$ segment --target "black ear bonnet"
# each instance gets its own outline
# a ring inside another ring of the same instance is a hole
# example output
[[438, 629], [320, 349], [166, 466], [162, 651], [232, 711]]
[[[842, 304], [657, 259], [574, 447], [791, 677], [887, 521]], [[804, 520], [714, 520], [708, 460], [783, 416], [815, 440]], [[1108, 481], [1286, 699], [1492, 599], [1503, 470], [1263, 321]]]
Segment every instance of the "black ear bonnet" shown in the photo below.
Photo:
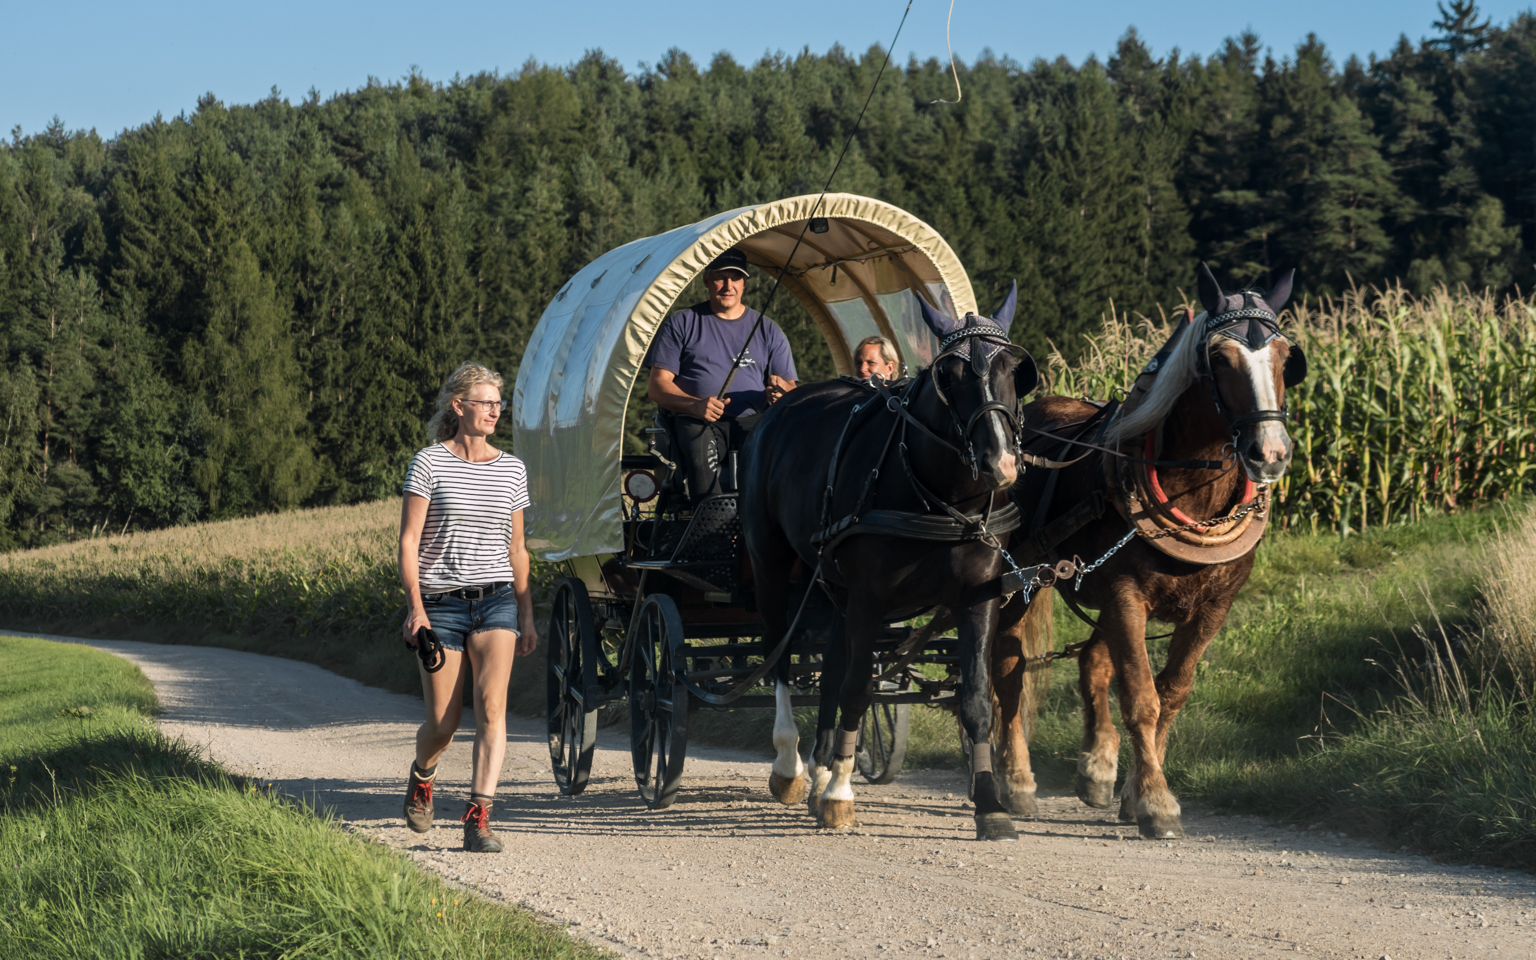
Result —
[[1243, 291], [1230, 299], [1242, 298], [1242, 305], [1213, 316], [1207, 315], [1203, 324], [1203, 333], [1206, 337], [1217, 336], [1242, 342], [1250, 351], [1257, 351], [1276, 339], [1282, 338], [1276, 315], [1266, 302], [1253, 291]]

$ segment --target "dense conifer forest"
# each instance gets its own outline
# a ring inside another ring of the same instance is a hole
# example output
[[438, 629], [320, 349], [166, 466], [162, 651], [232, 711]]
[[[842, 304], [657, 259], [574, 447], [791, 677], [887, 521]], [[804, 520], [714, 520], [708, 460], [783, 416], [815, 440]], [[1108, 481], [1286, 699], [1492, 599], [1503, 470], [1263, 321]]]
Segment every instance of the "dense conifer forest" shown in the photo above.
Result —
[[[884, 55], [833, 49], [742, 64], [723, 54], [704, 65], [674, 48], [652, 67], [631, 73], [597, 51], [565, 68], [531, 63], [514, 75], [480, 74], [442, 84], [417, 75], [335, 96], [230, 105], [208, 94], [189, 115], [151, 121], [110, 138], [56, 123], [0, 146], [0, 548], [312, 504], [347, 503], [394, 494], [444, 372], [475, 357], [512, 376], [537, 316], [568, 275], [609, 247], [739, 205], [820, 189]], [[965, 99], [955, 107], [947, 63], [913, 61], [887, 73], [833, 189], [879, 196], [932, 222], [959, 252], [987, 309], [1015, 277], [1023, 291], [1015, 334], [1037, 351], [1051, 341], [1070, 356], [1109, 307], [1148, 312], [1179, 301], [1202, 257], [1225, 279], [1261, 284], [1294, 265], [1304, 296], [1399, 281], [1413, 292], [1460, 284], [1511, 294], [1536, 282], [1536, 17], [1490, 25], [1467, 0], [1455, 0], [1421, 43], [1402, 38], [1386, 57], [1337, 63], [1316, 40], [1273, 53], [1246, 33], [1209, 56], [1152, 52], [1130, 30], [1106, 61], [1019, 63], [998, 54], [960, 67]], [[782, 299], [799, 353], [823, 351]]]

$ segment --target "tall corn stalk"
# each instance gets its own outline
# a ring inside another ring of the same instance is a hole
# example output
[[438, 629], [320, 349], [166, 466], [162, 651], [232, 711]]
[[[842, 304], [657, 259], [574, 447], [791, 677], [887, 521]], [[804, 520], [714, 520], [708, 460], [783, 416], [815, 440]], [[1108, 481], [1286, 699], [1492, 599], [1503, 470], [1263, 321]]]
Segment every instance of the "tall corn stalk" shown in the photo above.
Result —
[[[1307, 381], [1287, 392], [1297, 459], [1280, 485], [1282, 525], [1347, 533], [1510, 497], [1528, 489], [1536, 469], [1536, 305], [1522, 300], [1497, 301], [1492, 295], [1442, 289], [1420, 299], [1394, 287], [1354, 291], [1339, 298], [1298, 305], [1281, 320], [1288, 335], [1305, 349], [1311, 370]], [[1112, 310], [1078, 362], [1068, 365], [1054, 349], [1047, 361], [1047, 392], [1101, 398], [1130, 385], [1139, 369], [1172, 332], [1171, 322], [1127, 317]]]

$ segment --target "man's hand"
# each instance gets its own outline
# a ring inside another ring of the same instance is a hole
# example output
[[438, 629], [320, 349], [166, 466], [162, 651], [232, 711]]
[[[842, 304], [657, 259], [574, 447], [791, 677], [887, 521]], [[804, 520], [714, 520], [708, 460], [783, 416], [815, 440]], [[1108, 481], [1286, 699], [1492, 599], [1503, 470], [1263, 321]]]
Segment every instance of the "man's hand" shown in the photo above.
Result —
[[770, 375], [769, 382], [765, 388], [767, 402], [770, 406], [782, 399], [787, 392], [795, 389], [796, 383], [785, 379], [777, 375]]
[[695, 399], [693, 414], [697, 418], [710, 423], [716, 422], [724, 416], [727, 405], [732, 401], [728, 398], [723, 400], [715, 397]]

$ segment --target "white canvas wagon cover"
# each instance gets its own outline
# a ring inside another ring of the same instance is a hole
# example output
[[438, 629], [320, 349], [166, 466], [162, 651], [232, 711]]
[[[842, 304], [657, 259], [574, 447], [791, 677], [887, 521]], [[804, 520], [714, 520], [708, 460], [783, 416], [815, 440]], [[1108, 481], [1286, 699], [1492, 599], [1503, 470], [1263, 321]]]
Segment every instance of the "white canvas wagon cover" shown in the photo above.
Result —
[[556, 294], [535, 327], [518, 371], [513, 399], [514, 450], [528, 465], [532, 506], [526, 515], [528, 548], [549, 561], [622, 550], [621, 466], [627, 402], [652, 339], [677, 298], [710, 261], [731, 247], [740, 247], [760, 274], [747, 288], [747, 305], [761, 308], [774, 279], [783, 268], [783, 285], [808, 311], [824, 335], [838, 373], [850, 373], [852, 348], [866, 336], [883, 335], [894, 341], [911, 373], [930, 363], [938, 345], [921, 320], [917, 296], [957, 317], [976, 309], [971, 284], [952, 248], [931, 226], [893, 205], [857, 195], [828, 193], [815, 213], [828, 221], [825, 233], [807, 231], [791, 262], [785, 264], [818, 197], [802, 196], [736, 209], [616, 248], [587, 265]]

